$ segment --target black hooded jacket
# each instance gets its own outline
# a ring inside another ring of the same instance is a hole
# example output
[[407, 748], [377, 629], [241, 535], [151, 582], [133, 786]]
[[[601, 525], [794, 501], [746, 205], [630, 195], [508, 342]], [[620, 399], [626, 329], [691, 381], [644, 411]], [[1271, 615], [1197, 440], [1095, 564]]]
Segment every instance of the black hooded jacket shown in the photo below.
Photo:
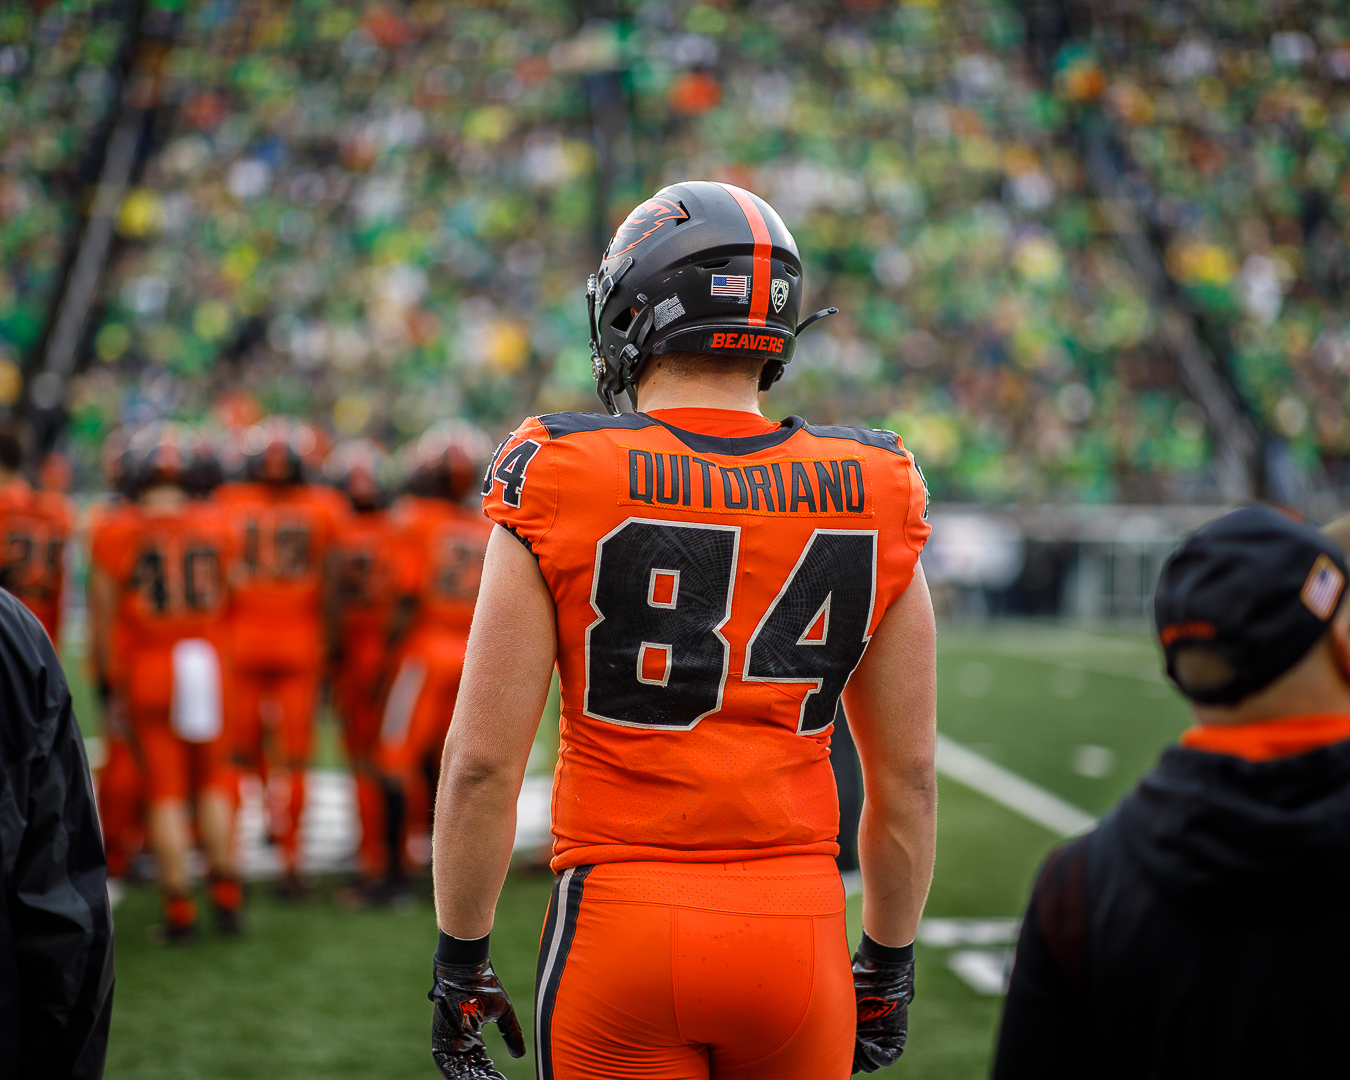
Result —
[[90, 1080], [102, 1076], [112, 1004], [113, 974], [112, 922], [106, 887], [106, 864], [83, 742], [73, 714], [69, 690], [54, 650], [38, 620], [8, 593], [0, 589], [0, 1076], [8, 1080]]
[[1350, 1076], [1350, 805], [1350, 741], [1294, 757], [1260, 763], [1174, 746], [1096, 830], [1052, 852], [1041, 870], [1021, 931], [996, 1054], [994, 1080], [1082, 1078], [1136, 1080]]

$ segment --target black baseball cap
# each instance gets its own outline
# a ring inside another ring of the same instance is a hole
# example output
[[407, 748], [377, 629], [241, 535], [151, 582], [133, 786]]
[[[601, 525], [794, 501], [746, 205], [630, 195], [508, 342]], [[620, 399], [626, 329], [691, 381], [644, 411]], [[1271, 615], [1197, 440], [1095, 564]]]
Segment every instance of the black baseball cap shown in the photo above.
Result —
[[1154, 597], [1155, 619], [1168, 674], [1187, 697], [1201, 704], [1233, 704], [1270, 684], [1300, 661], [1320, 638], [1343, 601], [1347, 572], [1345, 557], [1338, 545], [1320, 532], [1266, 507], [1248, 507], [1227, 514], [1189, 536], [1164, 565]]

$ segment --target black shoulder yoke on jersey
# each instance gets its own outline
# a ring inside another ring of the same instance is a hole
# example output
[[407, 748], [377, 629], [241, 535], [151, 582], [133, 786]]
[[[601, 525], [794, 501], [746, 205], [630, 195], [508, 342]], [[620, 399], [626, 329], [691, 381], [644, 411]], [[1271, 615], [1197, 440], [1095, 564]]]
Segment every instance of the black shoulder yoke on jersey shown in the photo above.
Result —
[[73, 714], [69, 690], [54, 649], [37, 619], [8, 592], [0, 589], [0, 1063], [0, 1073], [16, 1080], [92, 1080], [102, 1075], [111, 1013], [113, 981], [112, 917], [106, 889], [106, 864], [83, 742]]
[[852, 441], [902, 455], [897, 435], [890, 431], [844, 426], [815, 426], [794, 415], [781, 422], [779, 430], [753, 436], [729, 438], [702, 434], [685, 430], [643, 413], [625, 413], [615, 416], [593, 413], [568, 412], [542, 415], [537, 418], [552, 439], [590, 431], [611, 429], [640, 430], [657, 425], [666, 428], [694, 452], [738, 456], [755, 453], [778, 446], [801, 430], [817, 437]]

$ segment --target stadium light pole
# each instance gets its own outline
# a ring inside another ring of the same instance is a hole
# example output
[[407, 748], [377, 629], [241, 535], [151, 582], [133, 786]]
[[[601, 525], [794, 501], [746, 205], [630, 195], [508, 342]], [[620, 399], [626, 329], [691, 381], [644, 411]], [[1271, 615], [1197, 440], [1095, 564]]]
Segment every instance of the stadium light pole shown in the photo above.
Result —
[[1085, 125], [1082, 142], [1088, 179], [1118, 244], [1148, 291], [1158, 314], [1161, 341], [1175, 364], [1182, 383], [1203, 413], [1216, 448], [1215, 477], [1223, 498], [1230, 502], [1246, 502], [1264, 493], [1260, 434], [1240, 405], [1237, 396], [1197, 332], [1190, 312], [1175, 298], [1169, 278], [1132, 200], [1127, 195], [1104, 132]]
[[124, 106], [111, 136], [92, 205], [65, 288], [60, 299], [40, 370], [29, 385], [29, 400], [36, 411], [48, 413], [61, 407], [66, 383], [74, 371], [92, 307], [114, 238], [117, 215], [135, 167], [138, 145], [145, 122], [145, 110], [129, 104]]
[[67, 383], [77, 369], [105, 269], [116, 238], [116, 225], [124, 197], [139, 164], [146, 126], [159, 97], [158, 68], [177, 32], [178, 18], [173, 12], [148, 9], [142, 2], [131, 5], [116, 114], [105, 146], [90, 208], [54, 307], [40, 362], [26, 386], [25, 409], [35, 430], [35, 442], [40, 453], [51, 448], [66, 420], [65, 401]]

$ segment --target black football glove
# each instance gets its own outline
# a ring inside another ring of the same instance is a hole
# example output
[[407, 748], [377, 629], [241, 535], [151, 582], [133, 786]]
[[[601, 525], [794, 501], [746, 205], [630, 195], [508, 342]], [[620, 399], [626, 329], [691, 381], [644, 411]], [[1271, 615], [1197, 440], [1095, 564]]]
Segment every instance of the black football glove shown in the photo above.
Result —
[[452, 965], [433, 960], [434, 986], [427, 996], [435, 1005], [432, 1028], [432, 1056], [443, 1076], [450, 1080], [505, 1080], [487, 1055], [481, 1032], [484, 1023], [496, 1022], [511, 1056], [518, 1058], [525, 1054], [524, 1039], [512, 1005], [489, 960], [474, 964]]
[[[857, 1029], [852, 1073], [871, 1073], [894, 1064], [903, 1053], [907, 1035], [908, 1018], [907, 1009], [914, 996], [914, 962], [911, 950], [892, 949], [878, 945], [865, 938], [854, 958], [852, 966], [857, 1008]], [[903, 952], [909, 954], [902, 960], [878, 959], [878, 954]]]

